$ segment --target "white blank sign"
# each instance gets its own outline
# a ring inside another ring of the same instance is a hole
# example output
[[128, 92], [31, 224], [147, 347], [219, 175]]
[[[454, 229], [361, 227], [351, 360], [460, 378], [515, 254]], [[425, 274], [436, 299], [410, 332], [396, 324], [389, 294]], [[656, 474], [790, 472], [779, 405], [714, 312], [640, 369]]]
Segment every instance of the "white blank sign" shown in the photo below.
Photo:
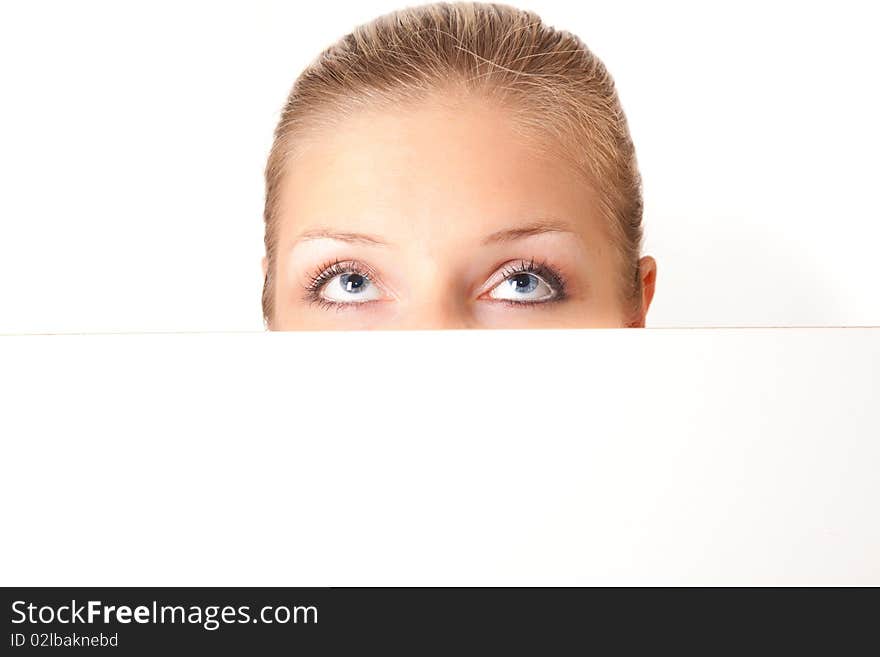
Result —
[[648, 330], [22, 336], [0, 338], [0, 498], [3, 506], [0, 582], [5, 585], [307, 585], [880, 584], [880, 392], [880, 329]]

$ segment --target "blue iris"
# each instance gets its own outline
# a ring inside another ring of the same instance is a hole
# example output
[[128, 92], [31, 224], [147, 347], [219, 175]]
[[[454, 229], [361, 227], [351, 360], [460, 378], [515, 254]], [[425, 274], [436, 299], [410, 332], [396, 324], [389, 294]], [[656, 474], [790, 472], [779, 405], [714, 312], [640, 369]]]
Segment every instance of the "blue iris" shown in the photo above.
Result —
[[508, 280], [509, 285], [513, 288], [516, 293], [523, 294], [534, 291], [539, 285], [539, 279], [535, 275], [528, 273], [521, 273], [510, 277]]
[[340, 284], [347, 293], [357, 294], [363, 292], [368, 287], [369, 283], [368, 279], [364, 276], [356, 273], [348, 273], [340, 275]]

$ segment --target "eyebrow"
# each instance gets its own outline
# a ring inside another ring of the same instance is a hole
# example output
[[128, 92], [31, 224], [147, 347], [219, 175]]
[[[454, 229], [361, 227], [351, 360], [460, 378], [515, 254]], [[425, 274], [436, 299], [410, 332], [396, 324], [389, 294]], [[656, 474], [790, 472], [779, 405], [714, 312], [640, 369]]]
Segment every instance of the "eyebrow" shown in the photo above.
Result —
[[566, 224], [554, 221], [538, 221], [533, 223], [515, 228], [502, 230], [493, 233], [487, 236], [483, 241], [484, 245], [495, 243], [507, 242], [546, 233], [557, 232], [573, 232], [571, 228]]
[[[482, 245], [507, 242], [552, 232], [573, 232], [571, 228], [566, 224], [554, 221], [538, 221], [526, 225], [494, 232], [483, 239]], [[375, 236], [363, 233], [337, 231], [321, 228], [304, 231], [296, 238], [295, 242], [323, 239], [329, 239], [351, 243], [362, 244], [374, 246], [389, 246], [387, 242]]]
[[333, 231], [333, 230], [319, 228], [306, 231], [302, 233], [296, 238], [295, 242], [323, 239], [331, 239], [350, 243], [354, 243], [378, 246], [388, 246], [388, 243], [377, 237], [362, 233]]

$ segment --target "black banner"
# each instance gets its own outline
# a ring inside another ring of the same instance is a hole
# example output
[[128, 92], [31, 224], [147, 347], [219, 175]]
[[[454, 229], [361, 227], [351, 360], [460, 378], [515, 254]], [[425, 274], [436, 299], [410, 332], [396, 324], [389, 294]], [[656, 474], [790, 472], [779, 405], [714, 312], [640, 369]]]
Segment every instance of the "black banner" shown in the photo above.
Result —
[[877, 594], [875, 589], [721, 589], [445, 588], [7, 588], [3, 590], [5, 629], [3, 654], [51, 650], [105, 652], [124, 655], [214, 651], [242, 654], [418, 654], [440, 650], [458, 654], [506, 654], [511, 651], [538, 654], [586, 654], [596, 649], [645, 650], [694, 648], [710, 651], [723, 648], [791, 650], [796, 644], [838, 652], [846, 643], [876, 645]]

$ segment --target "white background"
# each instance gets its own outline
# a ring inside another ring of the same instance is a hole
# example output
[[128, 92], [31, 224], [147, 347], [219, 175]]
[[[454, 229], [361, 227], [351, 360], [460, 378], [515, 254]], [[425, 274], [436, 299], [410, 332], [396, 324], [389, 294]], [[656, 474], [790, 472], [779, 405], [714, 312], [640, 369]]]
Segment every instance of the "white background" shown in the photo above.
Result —
[[880, 371], [880, 329], [812, 329], [507, 331], [46, 336], [0, 337], [0, 435], [4, 451], [0, 463], [0, 584], [117, 586], [726, 584], [880, 585], [880, 410], [876, 372]]
[[[278, 112], [298, 72], [321, 50], [356, 25], [401, 5], [397, 2], [149, 2], [5, 0], [0, 11], [0, 332], [207, 330], [261, 330], [262, 172]], [[520, 5], [538, 11], [549, 23], [576, 32], [604, 60], [616, 78], [638, 150], [645, 182], [647, 251], [659, 260], [658, 290], [649, 326], [880, 325], [875, 263], [880, 227], [876, 198], [879, 104], [876, 66], [880, 56], [873, 5], [860, 2], [555, 2], [535, 0]]]

